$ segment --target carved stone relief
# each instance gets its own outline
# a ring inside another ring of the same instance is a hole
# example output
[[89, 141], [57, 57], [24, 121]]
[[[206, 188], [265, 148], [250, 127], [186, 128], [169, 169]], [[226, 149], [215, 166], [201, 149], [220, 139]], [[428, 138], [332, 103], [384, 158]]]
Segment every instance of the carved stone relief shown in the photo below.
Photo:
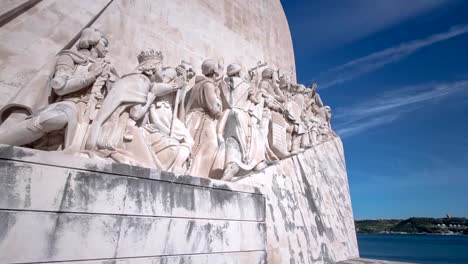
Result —
[[225, 72], [223, 60], [208, 59], [203, 62], [199, 74], [190, 63], [183, 61], [175, 67], [165, 66], [163, 52], [150, 49], [142, 51], [136, 58], [138, 64], [134, 71], [119, 76], [106, 57], [108, 42], [104, 34], [94, 28], [86, 28], [82, 32], [75, 49], [62, 51], [58, 55], [48, 78], [44, 76], [40, 86], [23, 88], [0, 112], [0, 143], [66, 153], [96, 159], [101, 159], [164, 170], [176, 173], [227, 180], [261, 170], [276, 161], [299, 153], [305, 149], [336, 136], [330, 126], [331, 108], [323, 104], [314, 84], [308, 88], [301, 84], [292, 83], [289, 71], [281, 69], [275, 70], [261, 62], [244, 72], [244, 66], [236, 63], [229, 64]]

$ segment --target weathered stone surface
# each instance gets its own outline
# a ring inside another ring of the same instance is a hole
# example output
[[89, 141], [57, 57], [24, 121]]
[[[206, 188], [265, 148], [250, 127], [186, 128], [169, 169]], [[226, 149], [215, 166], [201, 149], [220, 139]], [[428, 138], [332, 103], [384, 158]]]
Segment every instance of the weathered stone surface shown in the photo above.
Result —
[[286, 159], [260, 173], [252, 175], [238, 182], [260, 186], [264, 189], [266, 200], [267, 245], [268, 263], [330, 263], [359, 257], [347, 177], [341, 140], [337, 137], [291, 158]]
[[[82, 264], [182, 264], [186, 263], [195, 264], [205, 264], [209, 263], [222, 264], [244, 264], [249, 263], [266, 264], [266, 253], [263, 251], [252, 251], [250, 252], [238, 252], [214, 254], [194, 255], [175, 256], [153, 257], [131, 258], [120, 259], [104, 260], [82, 261], [78, 263]], [[74, 262], [62, 262], [65, 263], [76, 263]]]
[[[74, 37], [87, 25], [99, 28], [108, 35], [111, 43], [110, 56], [119, 73], [124, 74], [134, 70], [136, 56], [140, 50], [150, 48], [162, 50], [169, 65], [177, 65], [183, 59], [191, 62], [198, 69], [203, 59], [208, 57], [223, 58], [227, 62], [243, 62], [248, 67], [254, 66], [259, 59], [268, 62], [270, 66], [289, 68], [295, 75], [293, 46], [285, 14], [279, 0], [242, 1], [216, 0], [192, 0], [188, 1], [142, 0], [129, 1], [125, 0], [43, 0], [32, 8], [0, 28], [0, 98], [0, 108], [23, 87], [36, 85], [35, 80], [41, 79], [40, 75], [49, 75], [56, 54], [67, 46]], [[12, 67], [12, 65], [21, 65], [21, 67]]]
[[226, 263], [239, 263], [243, 259], [252, 259], [254, 263], [265, 263], [265, 225], [264, 198], [257, 188], [235, 184], [163, 173], [152, 170], [122, 165], [117, 169], [106, 163], [100, 163], [61, 154], [14, 147], [0, 146], [0, 263], [93, 260], [95, 264], [112, 258], [122, 263], [174, 263], [170, 261], [189, 261], [193, 263], [222, 259], [227, 254]]
[[182, 58], [190, 62], [197, 70], [204, 59], [209, 57], [218, 58], [224, 58], [225, 62], [241, 62], [248, 67], [255, 66], [258, 60], [266, 61], [273, 67], [283, 67], [292, 70], [295, 77], [293, 46], [286, 17], [279, 0], [260, 0], [256, 1], [242, 0], [238, 1], [224, 0], [179, 0], [175, 1], [155, 0], [139, 0], [135, 1], [115, 0], [99, 18], [94, 26], [100, 29], [108, 35], [111, 43], [116, 43], [110, 49], [110, 57], [115, 58], [115, 64], [119, 72], [131, 72], [138, 51], [147, 48], [156, 48], [167, 54], [166, 59], [167, 65], [177, 65]]
[[13, 10], [13, 9], [17, 8], [22, 5], [29, 1], [30, 0], [2, 0], [0, 7], [0, 16], [1, 16], [8, 12]]
[[11, 161], [16, 161], [49, 166], [53, 167], [74, 169], [95, 172], [132, 177], [142, 179], [150, 179], [165, 182], [205, 187], [207, 188], [232, 191], [243, 193], [262, 194], [260, 188], [248, 185], [234, 184], [227, 182], [223, 182], [185, 175], [175, 175], [172, 173], [134, 166], [105, 161], [96, 162], [90, 159], [76, 158], [71, 155], [67, 155], [61, 152], [44, 152], [31, 149], [4, 145], [0, 144], [0, 160]]
[[[0, 206], [5, 209], [22, 210], [36, 210], [91, 213], [106, 214], [106, 213], [132, 215], [185, 217], [214, 219], [234, 219], [254, 221], [262, 221], [264, 217], [262, 213], [263, 199], [261, 195], [213, 189], [208, 193], [204, 187], [182, 184], [177, 184], [149, 179], [138, 179], [103, 173], [92, 172], [19, 162], [7, 161], [0, 160]], [[244, 210], [247, 208], [257, 208], [254, 210]]]
[[41, 212], [21, 212], [0, 210], [0, 218], [7, 228], [2, 230], [2, 234], [0, 246], [0, 263], [34, 262], [118, 258], [194, 254], [252, 251], [264, 251], [264, 227], [261, 223], [249, 222], [236, 222], [208, 220], [198, 220], [179, 218], [161, 218], [106, 215], [49, 213]]
[[[342, 146], [339, 138], [335, 138], [293, 157], [281, 161], [262, 172], [243, 178], [240, 182], [251, 186], [159, 172], [148, 169], [75, 158], [58, 153], [40, 151], [8, 146], [0, 146], [0, 250], [2, 258], [0, 262], [57, 261], [89, 260], [93, 263], [118, 260], [118, 263], [167, 263], [163, 261], [185, 261], [192, 263], [222, 259], [226, 253], [225, 263], [239, 263], [243, 259], [250, 263], [330, 263], [358, 257], [357, 245]], [[36, 237], [32, 242], [25, 237]], [[235, 252], [242, 255], [229, 255]], [[184, 255], [201, 254], [196, 256]]]

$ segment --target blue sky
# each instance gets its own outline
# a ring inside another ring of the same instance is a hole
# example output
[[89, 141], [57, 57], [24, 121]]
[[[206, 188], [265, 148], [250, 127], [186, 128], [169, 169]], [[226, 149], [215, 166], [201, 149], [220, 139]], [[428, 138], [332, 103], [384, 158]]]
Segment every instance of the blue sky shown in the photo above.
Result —
[[298, 82], [308, 85], [312, 82], [317, 82], [322, 99], [334, 109], [332, 125], [344, 142], [348, 174], [355, 218], [405, 218], [413, 216], [442, 217], [446, 214], [468, 217], [468, 1], [448, 0], [329, 0], [323, 1], [301, 0], [282, 0], [294, 43]]

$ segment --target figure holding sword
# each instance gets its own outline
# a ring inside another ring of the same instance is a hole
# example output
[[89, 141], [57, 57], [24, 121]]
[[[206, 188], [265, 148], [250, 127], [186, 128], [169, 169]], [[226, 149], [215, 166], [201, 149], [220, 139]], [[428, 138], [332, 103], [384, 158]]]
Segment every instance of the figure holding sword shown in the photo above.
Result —
[[187, 82], [187, 75], [178, 65], [177, 70], [170, 67], [163, 68], [160, 75], [161, 79], [154, 83], [152, 87], [151, 92], [156, 98], [150, 109], [150, 118], [151, 122], [157, 129], [175, 139], [190, 148], [193, 146], [193, 140], [188, 130], [183, 123], [178, 117], [179, 104], [181, 93], [185, 87]]

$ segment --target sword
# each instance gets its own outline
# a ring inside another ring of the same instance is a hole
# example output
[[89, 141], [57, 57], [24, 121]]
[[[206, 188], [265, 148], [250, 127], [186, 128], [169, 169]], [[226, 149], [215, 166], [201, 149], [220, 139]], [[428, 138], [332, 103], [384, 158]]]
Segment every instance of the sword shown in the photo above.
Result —
[[171, 121], [169, 137], [172, 137], [173, 135], [173, 131], [176, 115], [177, 117], [178, 111], [178, 106], [179, 100], [178, 100], [180, 93], [180, 89], [178, 89], [176, 93], [176, 95], [174, 101], [174, 108]]
[[170, 131], [169, 136], [172, 137], [173, 135], [174, 124], [176, 119], [178, 115], [178, 107], [180, 99], [181, 90], [184, 89], [185, 89], [186, 84], [185, 82], [185, 78], [183, 77], [179, 77], [178, 80], [184, 81], [184, 84], [179, 88], [178, 89], [175, 96], [173, 106], [173, 110], [170, 127]]

